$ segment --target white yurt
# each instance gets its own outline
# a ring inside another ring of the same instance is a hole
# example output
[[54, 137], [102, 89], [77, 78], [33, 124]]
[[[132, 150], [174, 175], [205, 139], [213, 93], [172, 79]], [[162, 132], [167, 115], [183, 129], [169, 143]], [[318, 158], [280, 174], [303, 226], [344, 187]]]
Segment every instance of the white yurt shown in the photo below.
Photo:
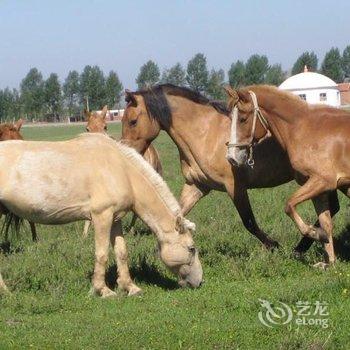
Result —
[[280, 89], [289, 91], [297, 95], [306, 101], [311, 104], [325, 104], [336, 107], [340, 107], [340, 95], [339, 91], [338, 86], [334, 81], [327, 77], [321, 74], [313, 72], [309, 72], [306, 65], [303, 73], [297, 74], [286, 79], [279, 87]]

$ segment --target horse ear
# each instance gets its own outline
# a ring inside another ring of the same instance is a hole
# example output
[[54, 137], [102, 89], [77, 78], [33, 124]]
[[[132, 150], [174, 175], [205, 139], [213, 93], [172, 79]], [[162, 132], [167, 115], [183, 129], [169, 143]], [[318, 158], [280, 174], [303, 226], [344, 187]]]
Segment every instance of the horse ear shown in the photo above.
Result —
[[184, 219], [182, 215], [178, 215], [176, 218], [176, 230], [181, 234], [183, 234], [185, 231], [184, 223]]
[[239, 99], [243, 102], [251, 102], [251, 97], [249, 93], [250, 92], [244, 89], [237, 91]]
[[14, 122], [14, 126], [18, 132], [19, 130], [20, 132], [21, 126], [22, 128], [23, 122], [24, 122], [22, 118], [20, 119], [15, 123]]
[[137, 101], [135, 96], [133, 92], [128, 89], [126, 89], [125, 92], [125, 100], [127, 103], [131, 103], [132, 105], [136, 107], [137, 105]]
[[91, 112], [86, 109], [84, 109], [83, 113], [85, 117], [85, 120], [88, 121], [89, 121], [89, 120], [91, 116]]
[[252, 100], [249, 91], [245, 89], [242, 89], [237, 91], [239, 98], [239, 100], [237, 105], [239, 110], [243, 112], [247, 112], [247, 113], [251, 111], [253, 107]]
[[225, 92], [226, 92], [230, 99], [229, 101], [229, 105], [232, 107], [236, 105], [237, 104], [239, 100], [239, 96], [237, 91], [233, 89], [232, 88], [230, 85], [225, 85], [224, 88]]
[[106, 118], [106, 115], [108, 110], [108, 106], [106, 105], [105, 105], [102, 110], [101, 114], [101, 118], [104, 119]]
[[178, 215], [176, 219], [176, 230], [181, 234], [182, 234], [189, 230], [190, 231], [193, 233], [195, 232], [196, 226], [194, 223], [189, 220], [185, 218], [181, 215]]

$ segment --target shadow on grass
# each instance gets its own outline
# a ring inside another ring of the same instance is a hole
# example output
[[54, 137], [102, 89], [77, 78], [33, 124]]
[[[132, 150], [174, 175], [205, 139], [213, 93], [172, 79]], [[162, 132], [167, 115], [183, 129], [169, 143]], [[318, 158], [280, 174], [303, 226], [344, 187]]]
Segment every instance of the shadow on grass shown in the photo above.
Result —
[[135, 236], [147, 236], [152, 234], [152, 232], [148, 227], [144, 226], [142, 227], [128, 226], [125, 232], [129, 233]]
[[342, 231], [338, 237], [334, 238], [334, 245], [336, 256], [342, 260], [346, 261], [350, 261], [350, 224], [348, 224]]
[[[172, 290], [180, 288], [176, 281], [164, 276], [153, 266], [148, 265], [146, 262], [141, 262], [140, 266], [131, 268], [130, 271], [132, 278], [134, 278], [136, 283], [141, 282], [145, 283], [149, 285], [155, 285], [165, 290]], [[106, 283], [110, 289], [115, 289], [117, 286], [117, 268], [115, 264], [109, 267], [106, 272]], [[91, 273], [89, 278], [92, 278], [93, 273]]]

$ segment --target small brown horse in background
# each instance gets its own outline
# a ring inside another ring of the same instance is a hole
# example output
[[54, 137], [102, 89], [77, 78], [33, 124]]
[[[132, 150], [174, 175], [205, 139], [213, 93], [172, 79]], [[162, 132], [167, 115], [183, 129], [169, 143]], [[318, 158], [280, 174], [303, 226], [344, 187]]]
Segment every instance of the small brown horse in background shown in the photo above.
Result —
[[[23, 140], [23, 138], [20, 132], [20, 130], [23, 124], [23, 120], [19, 119], [17, 122], [13, 123], [8, 123], [0, 124], [0, 141], [15, 140]], [[34, 223], [29, 221], [30, 226], [32, 235], [32, 239], [33, 241], [37, 241], [37, 237], [36, 228]]]
[[[235, 140], [233, 157], [238, 166], [246, 162], [248, 155], [252, 155], [252, 145], [261, 140], [270, 132], [287, 153], [292, 167], [298, 175], [299, 180], [303, 185], [288, 199], [285, 209], [286, 214], [293, 220], [304, 237], [308, 237], [325, 243], [326, 257], [326, 262], [333, 263], [335, 259], [332, 236], [333, 226], [326, 195], [331, 191], [339, 189], [349, 197], [350, 193], [350, 113], [336, 108], [322, 105], [311, 106], [293, 94], [283, 91], [271, 86], [257, 85], [238, 90], [229, 89], [226, 90], [230, 96], [230, 106], [237, 109], [232, 121], [235, 131]], [[312, 199], [319, 218], [321, 229], [305, 223], [296, 210], [296, 206], [308, 199]]]
[[[90, 112], [86, 110], [84, 112], [87, 123], [86, 130], [87, 132], [98, 133], [107, 133], [108, 126], [107, 128], [106, 116], [108, 111], [108, 107], [104, 106], [101, 113], [94, 112]], [[156, 170], [158, 174], [163, 175], [162, 166], [160, 160], [159, 154], [155, 147], [151, 143], [148, 148], [144, 151], [143, 156], [146, 161]], [[130, 232], [134, 234], [134, 227], [137, 217], [134, 213], [130, 225]], [[86, 221], [84, 228], [83, 236], [86, 237], [88, 233], [88, 230], [90, 225], [90, 221]]]

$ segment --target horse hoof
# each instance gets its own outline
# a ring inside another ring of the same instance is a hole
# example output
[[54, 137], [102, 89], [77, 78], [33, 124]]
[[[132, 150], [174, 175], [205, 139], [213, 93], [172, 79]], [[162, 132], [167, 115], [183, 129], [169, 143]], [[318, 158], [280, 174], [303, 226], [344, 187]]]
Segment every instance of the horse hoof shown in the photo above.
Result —
[[128, 294], [128, 296], [140, 296], [142, 294], [142, 290], [138, 287], [136, 286], [132, 286], [129, 291]]
[[315, 264], [314, 263], [313, 267], [318, 269], [325, 270], [330, 266], [328, 263], [323, 262], [319, 262]]
[[116, 293], [107, 287], [105, 287], [101, 289], [98, 290], [92, 287], [89, 292], [89, 296], [99, 296], [102, 298], [109, 298], [116, 297], [117, 295]]
[[113, 291], [108, 288], [104, 288], [101, 292], [101, 294], [100, 292], [102, 298], [113, 298], [117, 296], [117, 294]]
[[326, 231], [323, 229], [319, 227], [317, 227], [316, 230], [316, 237], [318, 237], [318, 240], [322, 243], [329, 243], [328, 235]]
[[94, 297], [98, 295], [98, 292], [92, 287], [91, 287], [88, 293], [89, 298], [90, 297]]
[[279, 248], [280, 246], [278, 242], [273, 240], [270, 240], [266, 242], [265, 241], [264, 245], [266, 249], [270, 251], [274, 251], [274, 250]]
[[294, 249], [292, 253], [292, 258], [293, 258], [297, 260], [303, 260], [304, 258], [304, 252]]

